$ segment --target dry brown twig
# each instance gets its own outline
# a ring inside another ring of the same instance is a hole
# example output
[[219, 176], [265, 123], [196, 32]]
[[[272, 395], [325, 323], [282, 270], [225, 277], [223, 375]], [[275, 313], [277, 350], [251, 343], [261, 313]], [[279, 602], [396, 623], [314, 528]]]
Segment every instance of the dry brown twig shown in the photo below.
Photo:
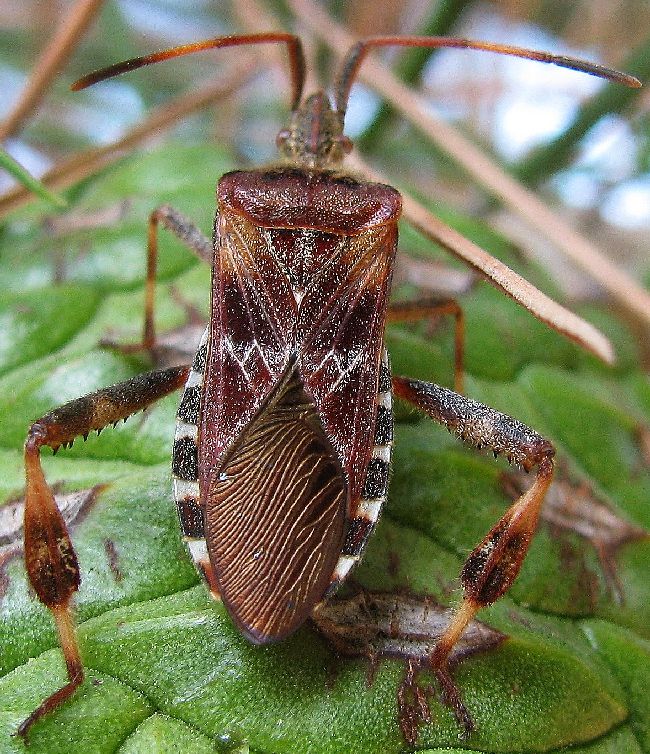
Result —
[[[439, 219], [408, 194], [403, 194], [403, 215], [415, 228], [436, 239], [439, 244], [453, 255], [469, 264], [498, 289], [521, 304], [539, 319], [578, 343], [608, 363], [614, 363], [615, 356], [610, 342], [598, 329], [575, 314], [551, 299], [504, 264]], [[370, 167], [357, 155], [350, 155], [348, 160], [351, 165], [374, 181], [386, 183], [389, 179]]]
[[4, 142], [10, 136], [19, 131], [25, 122], [34, 111], [45, 95], [55, 76], [69, 58], [86, 30], [90, 26], [105, 0], [79, 0], [58, 28], [54, 36], [36, 62], [28, 82], [19, 100], [10, 114], [0, 125], [0, 142]]

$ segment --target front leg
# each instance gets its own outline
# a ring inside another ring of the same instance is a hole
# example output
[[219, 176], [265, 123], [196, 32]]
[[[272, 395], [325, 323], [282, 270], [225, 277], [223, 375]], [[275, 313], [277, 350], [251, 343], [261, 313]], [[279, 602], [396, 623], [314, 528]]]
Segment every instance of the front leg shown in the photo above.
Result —
[[123, 353], [138, 353], [145, 350], [153, 355], [156, 344], [154, 301], [158, 259], [158, 232], [160, 224], [172, 233], [191, 251], [201, 260], [212, 265], [213, 244], [194, 223], [173, 207], [169, 205], [163, 205], [152, 211], [149, 218], [147, 238], [147, 270], [145, 284], [145, 298], [143, 332], [141, 342], [125, 345], [117, 345], [109, 339], [102, 344], [108, 347], [115, 348]]
[[145, 311], [142, 348], [151, 351], [155, 344], [154, 303], [154, 296], [158, 250], [158, 225], [161, 224], [170, 231], [189, 249], [195, 253], [197, 257], [208, 264], [212, 264], [213, 247], [212, 243], [191, 221], [170, 205], [163, 205], [152, 212], [149, 219], [148, 236], [147, 271], [145, 298]]
[[50, 412], [31, 425], [25, 445], [26, 487], [24, 517], [25, 562], [29, 580], [40, 601], [52, 612], [66, 664], [69, 682], [45, 700], [18, 728], [18, 734], [25, 738], [32, 724], [61, 705], [83, 681], [83, 670], [70, 601], [81, 583], [77, 558], [66, 525], [43, 473], [40, 457], [40, 448], [45, 445], [55, 449], [71, 445], [76, 437], [83, 436], [126, 418], [182, 386], [188, 377], [188, 366], [147, 373], [72, 401]]
[[519, 572], [535, 530], [545, 494], [552, 480], [554, 449], [551, 443], [524, 425], [506, 415], [437, 385], [402, 377], [393, 377], [394, 394], [408, 401], [456, 434], [460, 439], [477, 448], [488, 448], [528, 471], [537, 466], [536, 477], [532, 485], [511, 507], [470, 554], [463, 567], [461, 577], [464, 593], [464, 600], [453, 616], [448, 626], [436, 645], [431, 658], [434, 668], [443, 668], [452, 649], [469, 623], [480, 609], [494, 602], [509, 589]]

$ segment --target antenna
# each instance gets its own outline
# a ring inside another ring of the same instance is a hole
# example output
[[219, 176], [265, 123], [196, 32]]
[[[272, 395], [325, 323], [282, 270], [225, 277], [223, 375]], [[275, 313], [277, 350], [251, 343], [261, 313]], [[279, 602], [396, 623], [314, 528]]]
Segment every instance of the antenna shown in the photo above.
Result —
[[373, 47], [397, 46], [410, 47], [471, 49], [480, 50], [553, 64], [566, 68], [580, 71], [631, 87], [638, 88], [642, 83], [634, 77], [616, 70], [576, 58], [507, 45], [449, 37], [401, 36], [381, 36], [359, 41], [349, 51], [344, 59], [340, 74], [337, 80], [335, 106], [342, 119], [345, 114], [352, 84], [365, 57]]
[[70, 86], [73, 91], [78, 91], [104, 80], [147, 65], [205, 50], [226, 47], [272, 43], [285, 43], [288, 49], [290, 74], [292, 85], [292, 112], [297, 109], [301, 100], [305, 77], [305, 60], [301, 41], [297, 36], [283, 32], [268, 32], [256, 34], [223, 36], [168, 49], [148, 55], [123, 61], [91, 73], [79, 79]]

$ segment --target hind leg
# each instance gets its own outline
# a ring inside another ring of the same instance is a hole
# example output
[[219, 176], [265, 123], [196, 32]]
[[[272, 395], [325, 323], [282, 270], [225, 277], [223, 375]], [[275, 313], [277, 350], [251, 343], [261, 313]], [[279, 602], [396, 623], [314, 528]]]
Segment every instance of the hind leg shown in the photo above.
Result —
[[68, 530], [44, 475], [40, 458], [40, 447], [47, 446], [56, 450], [61, 446], [71, 446], [74, 439], [113, 424], [145, 408], [164, 396], [182, 387], [189, 373], [188, 366], [146, 373], [72, 401], [48, 413], [32, 424], [28, 433], [24, 451], [26, 476], [24, 523], [25, 562], [29, 580], [39, 599], [51, 612], [56, 625], [69, 679], [68, 683], [45, 700], [18, 728], [18, 734], [25, 738], [32, 725], [43, 716], [56, 709], [73, 694], [84, 678], [71, 603], [81, 581], [77, 558]]
[[431, 658], [434, 667], [443, 668], [451, 651], [469, 623], [480, 609], [494, 602], [509, 589], [519, 572], [535, 530], [545, 494], [552, 480], [554, 449], [550, 442], [516, 420], [445, 388], [429, 383], [402, 377], [393, 377], [393, 388], [395, 395], [408, 401], [453, 432], [465, 442], [478, 448], [487, 448], [529, 471], [536, 467], [536, 476], [530, 488], [520, 496], [469, 555], [461, 572], [461, 581], [464, 591], [464, 598], [436, 645]]

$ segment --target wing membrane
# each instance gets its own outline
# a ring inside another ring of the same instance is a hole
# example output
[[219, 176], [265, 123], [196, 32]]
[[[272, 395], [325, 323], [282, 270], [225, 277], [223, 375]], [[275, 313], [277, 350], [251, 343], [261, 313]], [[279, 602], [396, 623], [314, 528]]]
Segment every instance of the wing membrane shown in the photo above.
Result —
[[263, 643], [278, 640], [293, 632], [307, 617], [316, 603], [321, 600], [337, 561], [344, 535], [347, 492], [342, 469], [326, 436], [314, 405], [305, 392], [295, 364], [291, 363], [279, 385], [226, 455], [211, 477], [206, 508], [206, 530], [208, 550], [223, 600], [240, 629], [254, 642]]

